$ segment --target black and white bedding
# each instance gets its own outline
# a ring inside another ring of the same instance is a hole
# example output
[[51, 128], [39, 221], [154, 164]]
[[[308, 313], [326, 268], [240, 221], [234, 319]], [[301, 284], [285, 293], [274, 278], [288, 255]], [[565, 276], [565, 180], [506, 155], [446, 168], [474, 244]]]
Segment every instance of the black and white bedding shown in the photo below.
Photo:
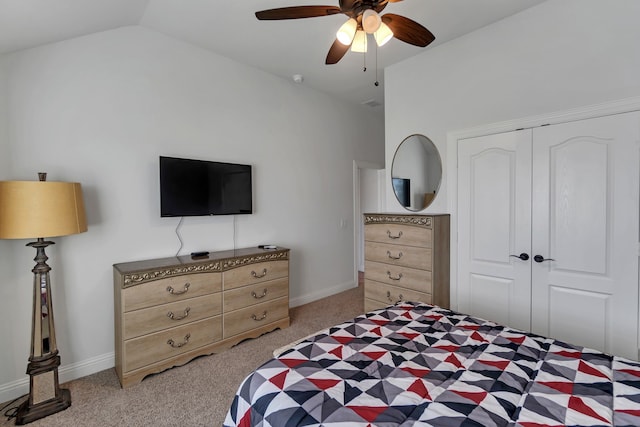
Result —
[[246, 378], [240, 386], [223, 425], [244, 427], [341, 426], [513, 426], [532, 427], [555, 426], [640, 426], [640, 363], [501, 326], [494, 323], [429, 305], [406, 303], [371, 312], [327, 330], [302, 342], [266, 363]]

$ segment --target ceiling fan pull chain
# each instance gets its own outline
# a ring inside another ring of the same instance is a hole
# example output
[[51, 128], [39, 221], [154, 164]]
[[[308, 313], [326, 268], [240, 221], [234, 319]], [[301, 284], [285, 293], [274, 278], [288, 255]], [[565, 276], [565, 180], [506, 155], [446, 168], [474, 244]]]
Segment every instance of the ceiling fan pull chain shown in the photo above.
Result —
[[375, 47], [375, 75], [376, 73], [374, 85], [377, 87], [379, 86], [378, 75], [378, 47], [376, 42]]
[[366, 72], [367, 71], [366, 64], [366, 52], [367, 51], [363, 52], [363, 72]]

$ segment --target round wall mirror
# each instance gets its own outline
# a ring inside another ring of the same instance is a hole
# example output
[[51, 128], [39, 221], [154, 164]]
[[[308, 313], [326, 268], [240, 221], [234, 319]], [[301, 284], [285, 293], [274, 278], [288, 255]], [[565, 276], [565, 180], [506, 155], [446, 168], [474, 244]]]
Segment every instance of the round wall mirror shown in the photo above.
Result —
[[440, 155], [436, 147], [430, 139], [423, 135], [415, 134], [404, 139], [397, 149], [393, 159], [391, 173], [394, 193], [399, 203], [408, 210], [413, 211], [423, 210], [431, 204], [436, 195], [440, 185], [442, 176], [442, 167]]

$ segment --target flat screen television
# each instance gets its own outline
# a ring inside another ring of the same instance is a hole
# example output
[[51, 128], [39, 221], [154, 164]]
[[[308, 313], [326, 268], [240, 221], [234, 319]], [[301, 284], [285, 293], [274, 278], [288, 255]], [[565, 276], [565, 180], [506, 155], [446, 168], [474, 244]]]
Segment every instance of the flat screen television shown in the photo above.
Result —
[[160, 180], [160, 193], [161, 217], [167, 217], [248, 214], [252, 214], [252, 169], [250, 165], [227, 163], [159, 156]]
[[402, 206], [406, 207], [410, 207], [410, 195], [411, 197], [410, 188], [410, 179], [402, 178], [392, 178], [392, 182], [395, 194], [398, 200]]

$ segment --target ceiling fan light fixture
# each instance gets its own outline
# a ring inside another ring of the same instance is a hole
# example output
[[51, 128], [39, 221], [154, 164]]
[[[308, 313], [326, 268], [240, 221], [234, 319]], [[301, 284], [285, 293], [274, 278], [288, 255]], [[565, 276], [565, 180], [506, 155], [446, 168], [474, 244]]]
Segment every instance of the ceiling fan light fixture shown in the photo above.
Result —
[[381, 18], [375, 10], [371, 9], [364, 10], [362, 17], [362, 26], [365, 32], [369, 34], [372, 34], [376, 32], [380, 26], [382, 22]]
[[357, 21], [353, 18], [351, 18], [343, 24], [339, 29], [336, 35], [339, 42], [348, 47], [352, 42], [354, 38], [356, 32], [357, 26]]
[[382, 22], [379, 28], [374, 34], [374, 37], [378, 46], [380, 47], [387, 43], [394, 35], [392, 31], [389, 26]]
[[367, 35], [363, 30], [359, 30], [355, 32], [355, 36], [351, 45], [351, 52], [364, 53], [367, 51]]

